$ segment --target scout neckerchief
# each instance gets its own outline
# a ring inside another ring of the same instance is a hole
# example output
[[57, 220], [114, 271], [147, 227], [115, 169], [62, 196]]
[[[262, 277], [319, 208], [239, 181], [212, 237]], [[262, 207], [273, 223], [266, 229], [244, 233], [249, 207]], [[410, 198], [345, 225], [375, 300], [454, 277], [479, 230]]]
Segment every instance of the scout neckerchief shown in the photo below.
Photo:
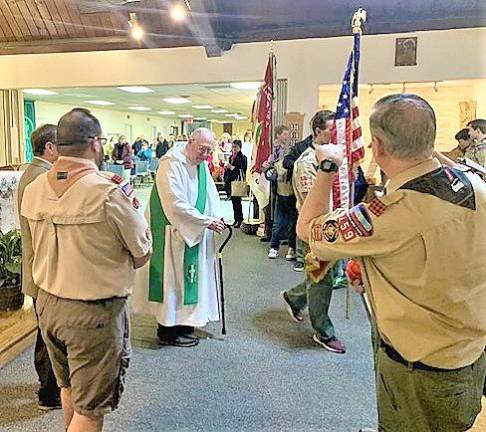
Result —
[[[149, 290], [149, 301], [163, 303], [164, 299], [164, 278], [165, 236], [166, 226], [170, 225], [160, 201], [156, 183], [154, 183], [150, 199], [150, 210], [151, 228], [153, 240], [153, 253], [150, 263]], [[198, 303], [198, 280], [199, 258], [199, 244], [189, 247], [186, 243], [185, 247], [183, 272], [184, 270], [184, 305], [193, 305]], [[207, 194], [206, 185], [206, 171], [204, 163], [200, 163], [198, 167], [198, 194], [195, 207], [200, 213], [204, 214]]]

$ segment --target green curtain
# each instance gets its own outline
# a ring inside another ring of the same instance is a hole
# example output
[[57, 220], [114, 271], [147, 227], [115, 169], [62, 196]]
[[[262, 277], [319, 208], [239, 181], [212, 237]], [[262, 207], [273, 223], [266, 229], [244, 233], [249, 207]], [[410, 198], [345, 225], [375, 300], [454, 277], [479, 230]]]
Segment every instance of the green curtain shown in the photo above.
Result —
[[24, 100], [24, 120], [25, 142], [25, 160], [27, 163], [32, 161], [33, 157], [33, 149], [30, 137], [32, 133], [36, 127], [35, 114], [35, 105], [34, 101]]

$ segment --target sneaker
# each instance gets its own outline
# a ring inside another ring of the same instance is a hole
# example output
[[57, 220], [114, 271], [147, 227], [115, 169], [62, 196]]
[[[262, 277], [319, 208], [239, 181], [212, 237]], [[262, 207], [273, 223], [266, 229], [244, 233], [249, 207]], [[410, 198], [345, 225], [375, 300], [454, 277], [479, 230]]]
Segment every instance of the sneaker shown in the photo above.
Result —
[[327, 350], [331, 352], [342, 354], [346, 353], [346, 349], [344, 344], [340, 340], [335, 337], [325, 338], [317, 333], [313, 335], [313, 340]]
[[293, 268], [294, 271], [299, 272], [303, 272], [305, 267], [304, 263], [302, 262], [296, 262]]
[[277, 250], [273, 248], [271, 248], [268, 253], [268, 258], [271, 259], [276, 259], [278, 256], [278, 250]]
[[43, 400], [39, 399], [38, 404], [38, 408], [43, 411], [49, 411], [59, 409], [63, 408], [62, 407], [60, 398], [55, 398], [51, 400]]
[[285, 258], [286, 258], [287, 261], [291, 261], [295, 260], [296, 257], [295, 252], [293, 248], [289, 247]]
[[361, 432], [379, 432], [375, 429], [369, 428], [362, 428], [358, 431]]
[[293, 307], [290, 302], [287, 293], [283, 291], [279, 293], [280, 297], [284, 302], [287, 310], [292, 319], [297, 322], [302, 322], [303, 320], [303, 316], [300, 311]]

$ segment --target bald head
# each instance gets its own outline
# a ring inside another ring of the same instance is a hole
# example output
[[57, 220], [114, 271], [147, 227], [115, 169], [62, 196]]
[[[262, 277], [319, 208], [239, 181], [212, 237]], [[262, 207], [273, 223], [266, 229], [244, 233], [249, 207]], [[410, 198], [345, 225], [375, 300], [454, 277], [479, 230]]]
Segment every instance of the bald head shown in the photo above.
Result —
[[370, 127], [372, 136], [379, 138], [383, 144], [385, 149], [393, 158], [406, 160], [411, 159], [415, 160], [424, 159], [432, 156], [436, 134], [436, 119], [434, 111], [427, 101], [417, 95], [409, 94], [396, 94], [383, 97], [374, 105], [370, 119]]
[[194, 165], [197, 165], [203, 161], [206, 160], [213, 150], [215, 141], [214, 133], [210, 130], [206, 128], [197, 128], [190, 136], [186, 148], [186, 154], [190, 163]]

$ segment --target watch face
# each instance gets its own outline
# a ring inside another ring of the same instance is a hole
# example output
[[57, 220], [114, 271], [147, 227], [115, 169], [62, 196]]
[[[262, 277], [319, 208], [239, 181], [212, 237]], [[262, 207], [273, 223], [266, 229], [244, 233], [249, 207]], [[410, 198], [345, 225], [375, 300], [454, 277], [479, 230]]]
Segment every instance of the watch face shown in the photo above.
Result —
[[323, 161], [322, 168], [325, 170], [330, 170], [332, 166], [332, 162], [328, 160], [324, 160], [326, 161]]

